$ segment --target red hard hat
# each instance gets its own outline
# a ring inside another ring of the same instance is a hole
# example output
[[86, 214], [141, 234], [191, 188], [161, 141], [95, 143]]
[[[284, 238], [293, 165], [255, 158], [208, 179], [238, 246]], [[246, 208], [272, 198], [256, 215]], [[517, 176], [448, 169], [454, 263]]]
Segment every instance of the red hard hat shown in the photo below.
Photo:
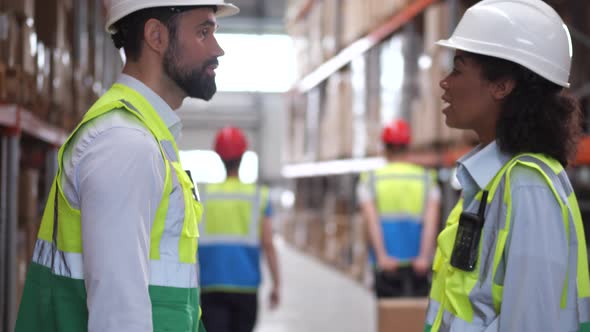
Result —
[[398, 119], [385, 126], [382, 131], [381, 138], [382, 142], [386, 144], [402, 145], [406, 145], [410, 144], [411, 138], [410, 128], [407, 122], [403, 120]]
[[247, 142], [245, 136], [242, 131], [238, 128], [234, 127], [225, 127], [218, 131], [216, 136], [214, 149], [218, 153], [222, 160], [234, 160], [239, 159], [243, 155], [247, 148]]

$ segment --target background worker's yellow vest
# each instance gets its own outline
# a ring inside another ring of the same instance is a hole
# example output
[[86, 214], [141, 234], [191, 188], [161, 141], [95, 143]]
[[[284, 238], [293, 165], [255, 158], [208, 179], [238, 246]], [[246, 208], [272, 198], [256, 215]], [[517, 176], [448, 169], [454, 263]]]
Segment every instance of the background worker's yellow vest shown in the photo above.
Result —
[[[476, 196], [474, 202], [468, 207], [464, 207], [462, 198], [450, 214], [445, 229], [438, 235], [438, 244], [433, 267], [434, 272], [425, 329], [426, 332], [443, 331], [451, 331], [483, 331], [501, 312], [503, 296], [503, 280], [497, 277], [501, 267], [505, 265], [504, 249], [510, 232], [512, 207], [510, 177], [512, 169], [517, 165], [527, 167], [541, 174], [552, 191], [562, 210], [564, 227], [570, 239], [574, 236], [577, 243], [577, 285], [568, 285], [567, 277], [563, 286], [561, 309], [565, 308], [566, 303], [574, 303], [578, 306], [580, 331], [590, 331], [590, 284], [586, 246], [582, 221], [577, 201], [565, 172], [560, 164], [555, 160], [539, 154], [524, 154], [514, 158], [503, 167], [486, 188], [489, 193], [484, 225], [479, 246], [479, 257], [474, 271], [468, 272], [452, 267], [450, 261], [458, 226], [459, 215], [464, 211], [476, 213], [482, 197], [481, 190]], [[567, 299], [567, 287], [577, 287], [578, 299]], [[477, 303], [472, 302], [472, 298], [477, 298]]]
[[[395, 257], [399, 260], [408, 262], [419, 255], [424, 215], [430, 189], [434, 182], [434, 174], [421, 166], [403, 162], [392, 162], [375, 171], [363, 174], [360, 181], [364, 183], [372, 190], [381, 225], [385, 248], [389, 256]], [[373, 254], [370, 258], [374, 261]]]
[[[175, 141], [168, 129], [151, 105], [137, 91], [120, 84], [115, 84], [88, 112], [61, 149], [58, 156], [58, 173], [53, 183], [43, 217], [31, 264], [28, 273], [16, 326], [16, 332], [48, 331], [53, 332], [79, 332], [87, 330], [88, 318], [83, 266], [80, 211], [71, 207], [61, 188], [63, 154], [70, 141], [82, 125], [113, 110], [125, 110], [137, 117], [153, 135], [159, 144], [166, 170], [163, 194], [150, 232], [150, 280], [149, 291], [152, 304], [153, 331], [172, 331], [193, 332], [203, 329], [200, 318], [198, 283], [198, 268], [196, 260], [198, 224], [202, 211], [200, 204], [192, 197], [193, 183], [181, 167]], [[179, 204], [184, 210], [184, 220], [167, 220], [169, 215], [168, 208], [173, 190], [181, 191], [183, 199]]]
[[260, 265], [260, 245], [261, 223], [265, 211], [268, 206], [268, 189], [257, 185], [241, 183], [237, 177], [230, 177], [223, 183], [205, 185], [201, 191], [201, 196], [205, 209], [203, 220], [200, 225], [200, 233], [199, 260], [201, 268], [200, 278], [202, 291], [256, 292], [261, 280]]

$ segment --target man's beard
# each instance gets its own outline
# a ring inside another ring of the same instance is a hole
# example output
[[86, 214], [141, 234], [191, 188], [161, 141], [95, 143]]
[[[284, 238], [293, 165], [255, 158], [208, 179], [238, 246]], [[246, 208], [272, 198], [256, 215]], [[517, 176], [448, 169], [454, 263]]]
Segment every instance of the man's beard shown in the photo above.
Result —
[[216, 85], [214, 76], [208, 75], [206, 71], [207, 67], [218, 63], [216, 58], [206, 61], [200, 68], [189, 70], [182, 69], [178, 63], [179, 62], [178, 49], [176, 41], [174, 41], [165, 53], [163, 64], [165, 73], [185, 92], [188, 97], [201, 99], [207, 101], [211, 99], [216, 92]]

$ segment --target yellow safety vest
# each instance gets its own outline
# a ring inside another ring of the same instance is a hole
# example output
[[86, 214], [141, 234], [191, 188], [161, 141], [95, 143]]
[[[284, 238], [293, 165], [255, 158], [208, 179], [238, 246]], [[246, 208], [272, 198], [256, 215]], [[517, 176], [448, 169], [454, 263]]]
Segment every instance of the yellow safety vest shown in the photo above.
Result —
[[384, 245], [388, 255], [396, 258], [406, 264], [419, 255], [424, 214], [430, 189], [434, 184], [435, 178], [434, 174], [421, 166], [404, 162], [394, 162], [374, 171], [366, 173], [361, 176], [361, 182], [367, 185], [373, 194], [382, 229]]
[[[479, 246], [479, 256], [475, 269], [469, 273], [451, 266], [450, 261], [458, 226], [459, 217], [464, 210], [475, 214], [478, 204], [472, 204], [465, 209], [462, 198], [449, 215], [446, 226], [438, 237], [438, 244], [433, 267], [434, 272], [429, 305], [427, 313], [425, 331], [429, 332], [450, 331], [450, 323], [455, 331], [481, 331], [489, 321], [493, 320], [501, 311], [503, 295], [503, 285], [497, 282], [496, 276], [503, 261], [504, 250], [510, 230], [512, 205], [510, 179], [511, 171], [517, 165], [524, 166], [541, 173], [555, 196], [561, 207], [566, 234], [570, 234], [570, 225], [573, 225], [577, 243], [577, 289], [579, 310], [582, 314], [580, 318], [580, 331], [590, 331], [590, 302], [590, 284], [586, 246], [582, 221], [577, 201], [571, 186], [564, 188], [563, 183], [570, 183], [562, 166], [555, 160], [539, 154], [522, 154], [507, 162], [486, 188], [489, 192], [485, 217], [486, 223], [483, 229]], [[482, 303], [472, 303], [471, 294], [476, 291], [479, 298], [486, 297], [491, 304], [489, 310], [482, 310]], [[566, 279], [562, 293], [562, 309], [566, 306], [568, 285]], [[485, 226], [498, 220], [501, 226], [497, 232]], [[483, 190], [474, 197], [477, 202], [481, 201]], [[478, 310], [473, 309], [478, 304]], [[506, 217], [502, 216], [506, 210]], [[564, 189], [558, 192], [557, 188]]]
[[205, 209], [203, 220], [200, 225], [200, 235], [199, 260], [201, 268], [201, 287], [203, 291], [255, 292], [258, 288], [261, 280], [260, 263], [260, 245], [261, 223], [268, 204], [268, 188], [259, 185], [241, 183], [238, 178], [230, 177], [223, 183], [206, 185], [201, 192], [201, 196]]
[[[28, 273], [16, 327], [17, 332], [43, 331], [72, 332], [86, 331], [88, 322], [83, 266], [80, 210], [72, 208], [61, 188], [63, 154], [71, 139], [83, 125], [113, 110], [124, 110], [135, 116], [152, 134], [158, 142], [165, 165], [166, 174], [163, 193], [150, 234], [150, 279], [149, 292], [152, 304], [153, 331], [172, 331], [195, 332], [203, 329], [200, 319], [197, 255], [198, 224], [203, 208], [192, 196], [193, 184], [181, 165], [175, 140], [164, 123], [148, 101], [136, 91], [121, 84], [116, 84], [95, 103], [58, 152], [58, 172], [53, 182], [42, 220], [31, 264]], [[171, 195], [174, 190], [182, 192], [182, 202], [178, 203], [184, 207], [184, 219], [181, 224], [166, 221], [169, 215], [169, 204]], [[170, 246], [162, 250], [161, 246]]]

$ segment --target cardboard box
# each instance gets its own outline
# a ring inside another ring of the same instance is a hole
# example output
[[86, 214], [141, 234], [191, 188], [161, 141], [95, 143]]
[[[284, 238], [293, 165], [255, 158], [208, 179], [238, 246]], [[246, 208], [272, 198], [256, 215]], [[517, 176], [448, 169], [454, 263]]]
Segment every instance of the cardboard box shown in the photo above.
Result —
[[81, 79], [89, 70], [89, 17], [88, 0], [77, 0], [74, 5], [73, 32], [73, 54], [75, 70], [77, 74], [77, 79]]
[[88, 61], [89, 73], [94, 79], [96, 83], [95, 94], [101, 94], [101, 90], [109, 86], [104, 87], [105, 77], [105, 55], [107, 52], [107, 44], [112, 45], [112, 42], [104, 31], [104, 18], [102, 8], [102, 0], [88, 0], [89, 17], [88, 18], [89, 44]]
[[319, 155], [319, 160], [332, 160], [337, 158], [340, 150], [340, 136], [341, 132], [340, 125], [340, 112], [343, 100], [341, 95], [342, 77], [340, 72], [336, 72], [327, 79], [325, 96], [323, 105], [323, 109], [320, 122]]
[[373, 23], [370, 14], [370, 6], [368, 1], [350, 0], [341, 0], [342, 14], [343, 21], [342, 24], [342, 46], [345, 47], [355, 41], [368, 32]]
[[404, 332], [423, 331], [428, 301], [426, 298], [412, 299], [414, 298], [402, 298], [398, 299], [387, 299], [378, 301], [378, 332], [387, 332], [402, 331]]
[[306, 98], [303, 96], [292, 94], [287, 97], [289, 117], [289, 124], [287, 138], [285, 141], [287, 145], [284, 157], [288, 163], [296, 163], [304, 160], [305, 128]]
[[5, 102], [18, 103], [26, 107], [31, 106], [34, 99], [34, 83], [36, 46], [35, 31], [30, 21], [25, 21], [18, 19], [14, 13], [5, 13], [0, 15], [0, 25], [4, 26], [4, 34], [0, 36], [0, 59], [1, 67], [0, 72], [2, 84], [0, 87], [0, 99]]
[[35, 26], [31, 22], [33, 21], [29, 21], [23, 23], [20, 28], [20, 38], [21, 40], [19, 44], [19, 63], [22, 67], [24, 73], [31, 76], [35, 76], [36, 62], [36, 53], [37, 37], [36, 30]]
[[356, 158], [362, 158], [365, 156], [368, 137], [366, 127], [366, 115], [368, 107], [368, 86], [367, 57], [365, 53], [363, 56], [358, 57], [352, 61], [350, 66], [351, 70], [351, 84], [352, 104], [350, 118], [352, 124], [351, 128], [351, 135], [348, 144], [351, 144], [350, 153], [351, 157]]
[[21, 99], [21, 93], [22, 71], [15, 69], [8, 68], [4, 63], [0, 63], [0, 101], [6, 103], [19, 103]]
[[[51, 101], [52, 107], [55, 106], [55, 112], [71, 113], [74, 107], [73, 78], [71, 49], [63, 47], [65, 48], [53, 49], [51, 61]], [[53, 124], [57, 125], [61, 125], [60, 120], [53, 119]]]
[[50, 49], [45, 46], [43, 42], [38, 42], [37, 47], [35, 74], [35, 95], [32, 110], [41, 120], [46, 120], [48, 115], [51, 99], [51, 69], [52, 53]]
[[366, 64], [367, 80], [367, 109], [365, 113], [364, 125], [366, 132], [366, 137], [365, 156], [373, 157], [379, 155], [381, 152], [381, 147], [380, 134], [382, 129], [381, 108], [381, 82], [380, 78], [381, 64], [380, 48], [374, 48], [366, 54], [367, 60]]
[[295, 219], [292, 212], [288, 214], [287, 214], [282, 218], [282, 222], [281, 233], [285, 240], [289, 243], [293, 245], [295, 244]]
[[315, 69], [324, 62], [323, 51], [323, 18], [324, 20], [323, 2], [319, 1], [316, 1], [310, 11], [306, 19], [309, 27], [307, 31], [309, 33], [308, 37], [309, 41], [309, 57], [311, 70]]
[[72, 25], [71, 21], [73, 17], [68, 9], [67, 3], [62, 0], [35, 0], [35, 22], [37, 29], [38, 39], [44, 43], [47, 46], [54, 48], [63, 48], [61, 47], [71, 48], [71, 40], [73, 36], [71, 29]]
[[347, 214], [334, 214], [331, 216], [327, 216], [325, 220], [324, 230], [325, 236], [325, 241], [324, 254], [325, 258], [335, 266], [342, 269], [346, 268], [351, 264], [348, 255], [351, 247], [350, 232], [350, 216]]
[[342, 18], [341, 11], [342, 9], [340, 0], [323, 0], [322, 27], [321, 31], [322, 35], [321, 43], [324, 61], [334, 56], [341, 48], [341, 40]]
[[341, 134], [340, 143], [340, 147], [338, 155], [338, 158], [345, 159], [353, 158], [353, 150], [355, 142], [355, 131], [353, 130], [355, 118], [353, 111], [353, 104], [354, 100], [353, 93], [353, 84], [350, 71], [342, 71], [342, 80], [339, 87], [340, 103], [340, 125], [339, 130]]
[[9, 69], [15, 68], [18, 66], [20, 59], [19, 60], [20, 43], [22, 42], [20, 29], [22, 28], [18, 20], [15, 15], [8, 13], [2, 13], [0, 16], [0, 26], [4, 27], [0, 36], [0, 61]]
[[0, 10], [6, 12], [10, 12], [15, 14], [21, 18], [35, 18], [35, 0], [1, 0]]
[[412, 0], [372, 0], [369, 1], [373, 25], [372, 28], [378, 25], [382, 24], [408, 5]]
[[368, 257], [369, 243], [367, 233], [366, 223], [359, 212], [352, 214], [351, 219], [351, 265], [348, 273], [355, 279], [364, 282], [368, 283], [371, 281], [365, 279], [366, 277], [371, 278], [366, 272], [368, 268]]
[[319, 86], [314, 88], [307, 93], [307, 105], [305, 115], [304, 148], [305, 154], [304, 161], [315, 161], [318, 159], [320, 138], [320, 122], [322, 110], [323, 91]]
[[319, 152], [318, 156], [320, 160], [332, 160], [342, 158], [351, 158], [354, 141], [354, 134], [353, 130], [354, 120], [352, 106], [353, 99], [352, 85], [350, 71], [344, 70], [335, 73], [328, 78], [320, 123]]
[[[88, 72], [94, 79], [102, 84], [103, 74], [105, 39], [106, 34], [104, 31], [104, 20], [102, 10], [102, 0], [87, 0], [88, 14], [87, 26], [88, 34], [88, 59], [87, 64], [88, 68]], [[110, 43], [110, 40], [105, 41]]]
[[303, 250], [307, 250], [309, 241], [308, 236], [310, 232], [310, 214], [308, 210], [295, 210], [294, 216], [295, 220], [295, 224], [294, 241], [295, 246]]
[[297, 78], [299, 79], [310, 73], [313, 70], [312, 65], [310, 48], [309, 31], [310, 28], [307, 24], [307, 20], [301, 20], [289, 28], [289, 32], [292, 37], [293, 41], [293, 45], [295, 50], [297, 66]]
[[39, 170], [35, 169], [26, 169], [20, 171], [19, 182], [18, 213], [19, 220], [25, 223], [37, 221], [39, 217], [39, 190], [38, 192], [39, 184], [39, 176], [40, 178]]
[[316, 257], [320, 258], [323, 253], [325, 242], [325, 235], [323, 231], [324, 225], [323, 219], [321, 214], [316, 211], [311, 210], [306, 212], [307, 216], [307, 242], [305, 247], [307, 252], [308, 252]]

